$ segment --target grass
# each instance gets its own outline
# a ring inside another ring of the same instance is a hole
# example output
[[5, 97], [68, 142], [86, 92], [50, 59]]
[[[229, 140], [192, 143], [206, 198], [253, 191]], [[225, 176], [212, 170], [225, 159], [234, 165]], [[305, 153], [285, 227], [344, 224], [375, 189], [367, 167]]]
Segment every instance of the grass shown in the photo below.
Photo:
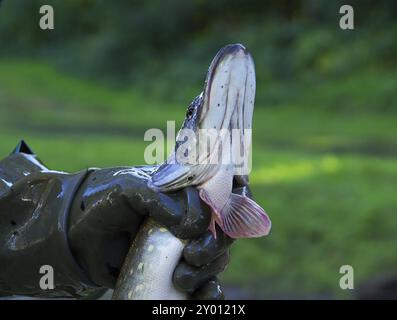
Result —
[[[376, 100], [361, 98], [369, 92], [356, 89], [360, 76], [339, 83], [319, 84], [312, 94], [273, 109], [257, 104], [254, 119], [253, 171], [251, 175], [252, 188], [256, 199], [268, 212], [273, 222], [272, 234], [266, 239], [241, 240], [235, 243], [232, 249], [232, 261], [222, 277], [227, 284], [246, 288], [259, 297], [291, 296], [308, 297], [322, 295], [333, 297], [352, 297], [354, 293], [343, 292], [339, 287], [339, 267], [347, 263], [354, 267], [356, 286], [382, 273], [395, 274], [397, 263], [395, 252], [397, 221], [395, 217], [397, 205], [396, 189], [397, 173], [395, 127], [397, 116], [390, 107], [379, 112], [376, 108], [343, 108], [342, 104], [357, 101], [376, 105]], [[152, 127], [165, 128], [167, 120], [177, 120], [179, 126], [184, 116], [185, 106], [144, 96], [135, 91], [111, 89], [63, 75], [44, 64], [32, 61], [12, 60], [0, 60], [0, 156], [6, 156], [22, 137], [51, 169], [77, 171], [87, 167], [101, 167], [142, 164], [144, 148], [149, 144], [142, 139], [145, 130]], [[390, 98], [391, 88], [396, 88], [396, 82], [391, 79], [389, 73], [364, 73], [365, 83], [386, 83], [385, 97]], [[348, 100], [334, 100], [336, 94], [347, 90], [351, 95]], [[383, 106], [386, 101], [378, 101]]]

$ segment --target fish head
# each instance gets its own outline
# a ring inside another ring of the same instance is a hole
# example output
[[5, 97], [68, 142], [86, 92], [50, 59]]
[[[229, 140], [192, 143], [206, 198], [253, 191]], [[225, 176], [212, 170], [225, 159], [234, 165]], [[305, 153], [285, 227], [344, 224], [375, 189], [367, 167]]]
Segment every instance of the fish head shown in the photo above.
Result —
[[[183, 124], [177, 135], [174, 152], [170, 155], [165, 163], [161, 165], [149, 181], [149, 187], [164, 192], [176, 190], [189, 186], [198, 186], [214, 176], [221, 165], [221, 158], [227, 153], [233, 153], [233, 148], [229, 148], [226, 152], [217, 139], [220, 131], [236, 129], [251, 129], [255, 92], [255, 73], [253, 60], [247, 49], [242, 44], [232, 44], [224, 47], [216, 54], [209, 67], [202, 92], [188, 106]], [[224, 153], [219, 156], [220, 150]]]
[[252, 117], [256, 86], [254, 61], [248, 50], [242, 44], [231, 44], [222, 48], [213, 59], [208, 71], [204, 86], [199, 125], [203, 129], [217, 129], [228, 128], [232, 125], [231, 120], [232, 114], [236, 111], [236, 107], [247, 107], [246, 121], [252, 121]]

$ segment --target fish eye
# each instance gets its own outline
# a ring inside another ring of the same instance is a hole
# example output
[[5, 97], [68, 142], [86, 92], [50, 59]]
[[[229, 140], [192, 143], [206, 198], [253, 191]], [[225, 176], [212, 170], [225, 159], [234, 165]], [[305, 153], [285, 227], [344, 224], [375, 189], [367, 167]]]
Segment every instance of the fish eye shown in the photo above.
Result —
[[189, 176], [187, 177], [187, 181], [189, 181], [189, 182], [193, 180], [194, 179], [194, 175]]
[[192, 117], [193, 113], [192, 109], [188, 109], [187, 113], [187, 117], [190, 117], [188, 118]]

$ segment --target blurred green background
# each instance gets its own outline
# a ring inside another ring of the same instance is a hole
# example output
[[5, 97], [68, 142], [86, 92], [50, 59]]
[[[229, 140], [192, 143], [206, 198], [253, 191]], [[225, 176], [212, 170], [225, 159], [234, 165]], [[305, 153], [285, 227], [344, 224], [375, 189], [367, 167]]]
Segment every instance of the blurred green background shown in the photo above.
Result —
[[[182, 122], [187, 104], [201, 91], [207, 68], [218, 49], [228, 43], [240, 42], [247, 46], [255, 58], [257, 75], [257, 95], [254, 119], [252, 188], [257, 201], [267, 210], [273, 222], [272, 234], [268, 238], [237, 241], [233, 246], [231, 263], [222, 276], [230, 298], [356, 298], [363, 288], [391, 283], [397, 276], [397, 193], [397, 143], [396, 139], [397, 109], [397, 1], [347, 1], [291, 0], [275, 1], [241, 0], [96, 1], [92, 0], [4, 0], [0, 9], [0, 156], [4, 158], [23, 137], [49, 167], [57, 170], [74, 171], [93, 166], [100, 167], [143, 164], [143, 152], [148, 143], [143, 141], [143, 133], [149, 128], [165, 128], [167, 119]], [[55, 30], [44, 31], [39, 28], [39, 6], [50, 3], [55, 9]], [[339, 267], [346, 264], [354, 266], [356, 290], [344, 291], [339, 288]], [[342, 4], [351, 4], [355, 11], [355, 31], [339, 29], [339, 9]]]

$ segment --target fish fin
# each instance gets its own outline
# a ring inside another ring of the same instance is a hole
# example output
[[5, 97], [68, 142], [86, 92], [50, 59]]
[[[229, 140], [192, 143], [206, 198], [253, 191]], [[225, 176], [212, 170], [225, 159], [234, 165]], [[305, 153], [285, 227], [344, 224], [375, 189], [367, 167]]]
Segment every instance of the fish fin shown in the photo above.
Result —
[[220, 220], [220, 214], [216, 212], [216, 208], [211, 199], [209, 195], [204, 189], [200, 189], [199, 191], [199, 195], [202, 200], [211, 208], [211, 220], [208, 228], [213, 235], [216, 240], [216, 230], [215, 223], [216, 221], [219, 225]]
[[212, 234], [215, 240], [217, 237], [216, 230], [215, 219], [212, 213], [211, 218], [211, 219], [208, 229]]
[[271, 221], [263, 209], [255, 202], [250, 198], [232, 193], [228, 202], [222, 210], [220, 214], [221, 218], [221, 224], [218, 223], [223, 231], [231, 238], [248, 238], [265, 236], [269, 234], [271, 227]]

